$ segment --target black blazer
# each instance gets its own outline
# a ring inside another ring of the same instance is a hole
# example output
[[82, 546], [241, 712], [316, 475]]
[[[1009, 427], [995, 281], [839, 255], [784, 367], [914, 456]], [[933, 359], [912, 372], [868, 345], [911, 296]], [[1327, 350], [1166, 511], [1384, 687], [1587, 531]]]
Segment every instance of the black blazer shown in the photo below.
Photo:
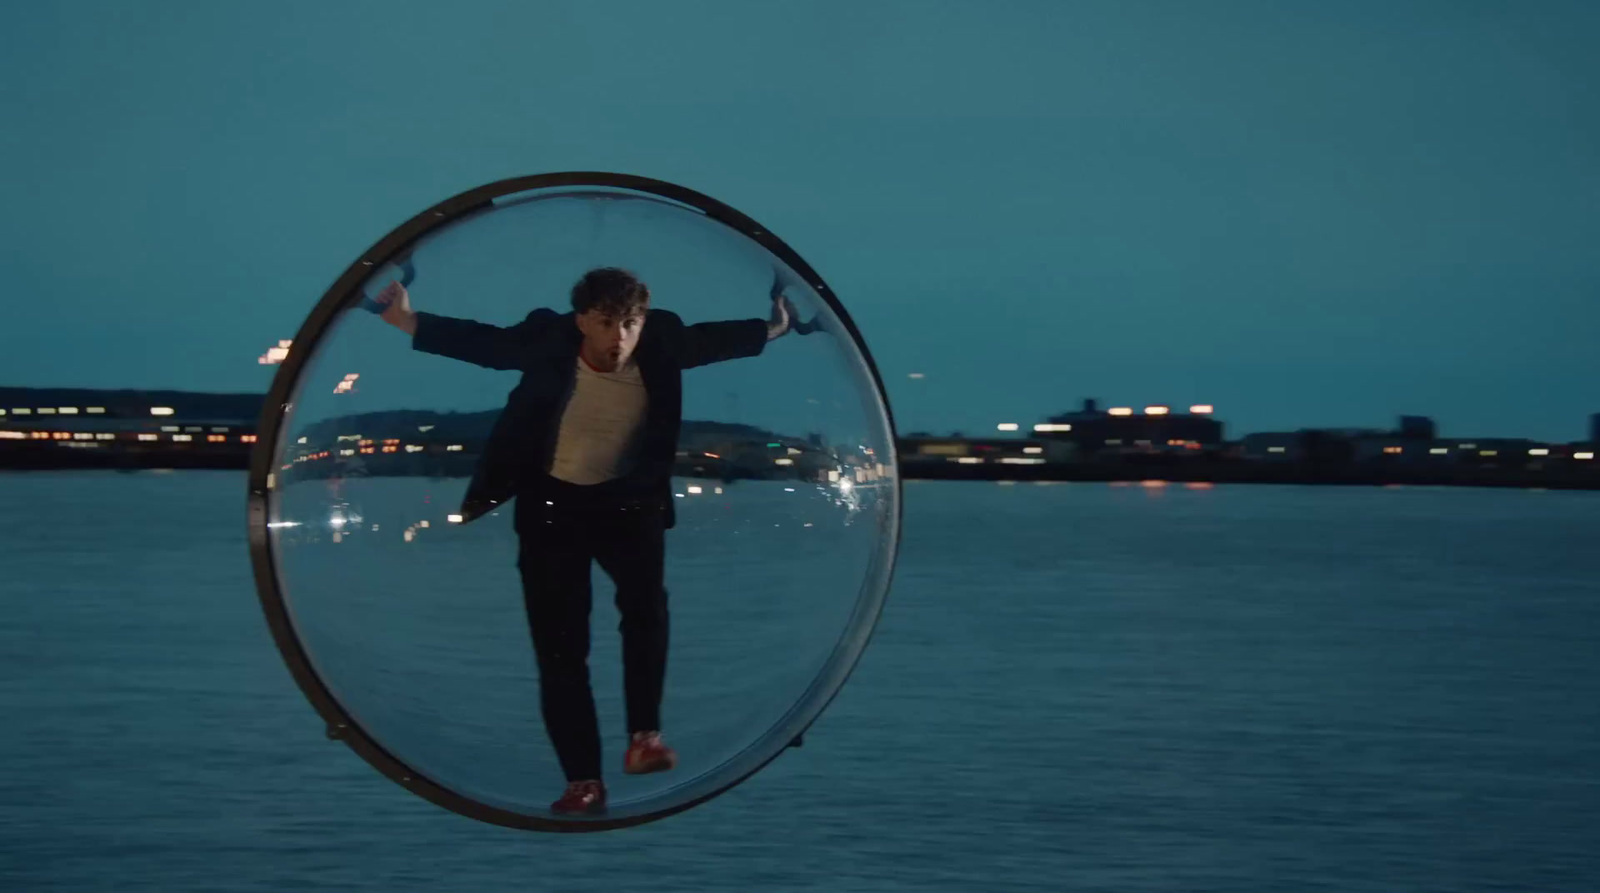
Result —
[[[465, 495], [460, 511], [464, 524], [511, 500], [528, 486], [543, 480], [551, 464], [562, 414], [573, 390], [581, 337], [573, 314], [538, 308], [516, 325], [504, 327], [423, 312], [418, 313], [412, 348], [494, 369], [520, 371], [522, 376], [496, 421]], [[759, 318], [686, 325], [679, 316], [667, 310], [650, 309], [634, 355], [647, 393], [648, 407], [638, 465], [625, 483], [642, 494], [663, 499], [668, 528], [675, 523], [671, 478], [681, 423], [683, 369], [760, 354], [767, 343], [767, 322]]]

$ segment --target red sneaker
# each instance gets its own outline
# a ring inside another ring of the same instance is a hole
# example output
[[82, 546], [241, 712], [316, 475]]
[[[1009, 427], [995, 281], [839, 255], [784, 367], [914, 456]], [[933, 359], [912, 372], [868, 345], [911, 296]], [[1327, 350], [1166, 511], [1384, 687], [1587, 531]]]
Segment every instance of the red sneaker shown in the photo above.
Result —
[[664, 744], [658, 732], [638, 732], [633, 734], [630, 745], [626, 752], [624, 762], [624, 772], [628, 774], [645, 774], [670, 770], [675, 767], [677, 760], [676, 753]]
[[560, 814], [594, 814], [603, 813], [606, 808], [606, 792], [603, 782], [596, 780], [570, 781], [561, 797], [551, 805], [551, 811]]

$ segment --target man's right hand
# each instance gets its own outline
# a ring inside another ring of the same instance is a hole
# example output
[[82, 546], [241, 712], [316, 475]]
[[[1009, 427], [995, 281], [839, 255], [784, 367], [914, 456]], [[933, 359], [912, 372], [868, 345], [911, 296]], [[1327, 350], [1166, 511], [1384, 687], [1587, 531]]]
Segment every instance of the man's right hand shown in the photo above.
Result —
[[411, 308], [407, 289], [399, 281], [392, 281], [371, 300], [382, 308], [381, 316], [385, 321], [410, 335], [416, 335], [416, 314]]

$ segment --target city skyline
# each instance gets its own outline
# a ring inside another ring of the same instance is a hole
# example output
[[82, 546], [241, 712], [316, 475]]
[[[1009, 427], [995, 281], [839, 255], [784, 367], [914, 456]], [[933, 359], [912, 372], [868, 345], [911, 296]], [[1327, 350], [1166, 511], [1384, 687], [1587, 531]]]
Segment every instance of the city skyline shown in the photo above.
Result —
[[[1141, 404], [1112, 405], [1091, 396], [1080, 401], [1078, 408], [1035, 414], [1034, 419], [1004, 419], [971, 427], [939, 426], [909, 427], [902, 423], [895, 425], [899, 437], [1023, 438], [1071, 432], [1073, 425], [1059, 421], [1083, 413], [1104, 418], [1182, 416], [1202, 417], [1217, 423], [1225, 441], [1236, 442], [1251, 436], [1312, 431], [1368, 433], [1378, 436], [1402, 431], [1408, 424], [1424, 423], [1439, 439], [1521, 439], [1553, 445], [1600, 442], [1600, 412], [1584, 415], [1577, 436], [1548, 438], [1509, 430], [1453, 431], [1444, 428], [1433, 415], [1408, 413], [1392, 416], [1387, 423], [1356, 425], [1327, 424], [1309, 420], [1275, 428], [1246, 428], [1226, 418], [1215, 404]], [[197, 399], [214, 408], [238, 397], [265, 398], [266, 390], [227, 393], [195, 389], [95, 388], [24, 387], [0, 385], [0, 427], [35, 426], [48, 422], [58, 427], [71, 428], [80, 418], [98, 422], [114, 417], [129, 418], [128, 411], [142, 419], [142, 411], [130, 410], [126, 396], [119, 399], [128, 405], [107, 415], [107, 407], [91, 405], [90, 395], [148, 394], [153, 402], [173, 403]], [[414, 412], [495, 416], [500, 408], [461, 408], [417, 406], [351, 408], [352, 417]], [[750, 426], [752, 421], [736, 417], [718, 418], [715, 413], [686, 416], [686, 423]], [[770, 431], [796, 437], [810, 434], [797, 418], [794, 424], [764, 422]], [[333, 396], [353, 393], [359, 374], [348, 374], [335, 385]], [[174, 414], [173, 406], [149, 406], [152, 421]], [[85, 405], [45, 406], [38, 399], [50, 393], [59, 397], [56, 403], [77, 401]]]

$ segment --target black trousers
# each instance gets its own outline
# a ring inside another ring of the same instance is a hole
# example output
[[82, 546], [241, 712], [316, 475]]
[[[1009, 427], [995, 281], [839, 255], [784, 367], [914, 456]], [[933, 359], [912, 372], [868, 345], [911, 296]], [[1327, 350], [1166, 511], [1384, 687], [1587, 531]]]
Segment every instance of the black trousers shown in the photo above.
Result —
[[591, 628], [591, 561], [599, 564], [616, 586], [615, 601], [620, 617], [627, 723], [629, 732], [659, 730], [669, 630], [664, 571], [665, 508], [658, 499], [638, 497], [608, 485], [585, 487], [550, 479], [518, 496], [515, 514], [519, 543], [519, 566], [528, 621], [538, 666], [542, 716], [567, 780], [601, 779], [601, 748], [598, 722], [588, 668]]

